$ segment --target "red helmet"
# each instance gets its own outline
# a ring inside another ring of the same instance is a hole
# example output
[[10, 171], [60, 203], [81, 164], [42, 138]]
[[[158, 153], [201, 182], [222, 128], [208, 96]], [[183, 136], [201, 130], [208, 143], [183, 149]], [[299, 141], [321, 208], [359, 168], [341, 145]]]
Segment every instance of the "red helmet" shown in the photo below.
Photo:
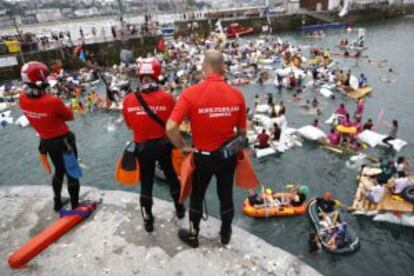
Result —
[[329, 192], [325, 192], [323, 195], [323, 198], [326, 200], [332, 200], [333, 196], [333, 194]]
[[22, 66], [21, 71], [21, 77], [23, 82], [28, 84], [32, 84], [40, 87], [41, 86], [47, 82], [48, 71], [49, 73], [48, 67], [44, 64], [40, 62], [36, 61], [30, 61]]
[[159, 61], [155, 58], [147, 58], [145, 59], [144, 59], [138, 63], [137, 72], [138, 78], [140, 78], [140, 79], [144, 76], [150, 76], [156, 81], [158, 81], [160, 76], [161, 76], [162, 71], [162, 67]]

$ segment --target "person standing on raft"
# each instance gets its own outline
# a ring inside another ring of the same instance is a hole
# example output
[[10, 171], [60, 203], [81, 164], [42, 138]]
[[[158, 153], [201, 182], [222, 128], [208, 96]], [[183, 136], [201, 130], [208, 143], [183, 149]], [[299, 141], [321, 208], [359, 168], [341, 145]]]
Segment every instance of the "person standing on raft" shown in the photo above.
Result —
[[[220, 211], [222, 223], [220, 232], [221, 242], [224, 246], [230, 242], [232, 230], [231, 224], [234, 216], [233, 187], [237, 157], [236, 156], [241, 147], [231, 152], [227, 146], [238, 139], [245, 139], [246, 131], [246, 106], [244, 97], [240, 91], [226, 83], [223, 77], [225, 70], [223, 54], [216, 50], [208, 50], [205, 54], [203, 69], [205, 76], [204, 81], [185, 90], [180, 97], [167, 123], [167, 133], [172, 143], [184, 153], [194, 152], [195, 171], [194, 171], [189, 213], [190, 225], [189, 230], [180, 229], [178, 235], [181, 240], [193, 248], [198, 247], [199, 243], [198, 237], [203, 210], [202, 206], [206, 191], [213, 175], [217, 177], [217, 192], [220, 203]], [[179, 125], [186, 117], [190, 120], [193, 137], [194, 149], [185, 143], [179, 131]]]
[[175, 205], [176, 215], [179, 220], [185, 217], [185, 208], [183, 204], [179, 204], [180, 185], [172, 163], [172, 151], [173, 147], [166, 136], [165, 128], [165, 124], [175, 104], [173, 96], [160, 88], [158, 82], [162, 70], [161, 65], [157, 59], [153, 58], [149, 58], [142, 61], [137, 70], [138, 77], [141, 83], [140, 91], [133, 93], [129, 93], [125, 98], [123, 104], [123, 115], [127, 126], [133, 131], [136, 148], [136, 154], [139, 162], [141, 189], [140, 199], [141, 211], [144, 223], [145, 231], [152, 232], [154, 228], [154, 218], [152, 212], [153, 199], [152, 195], [156, 162], [159, 162], [168, 182], [170, 186], [170, 193]]
[[41, 154], [49, 154], [55, 169], [52, 184], [54, 195], [54, 211], [59, 212], [63, 206], [61, 195], [64, 175], [66, 175], [68, 180], [68, 192], [70, 196], [71, 204], [72, 209], [78, 208], [79, 200], [80, 185], [79, 180], [72, 177], [67, 173], [63, 156], [68, 151], [68, 145], [77, 157], [77, 151], [75, 135], [68, 128], [66, 121], [70, 121], [74, 119], [72, 111], [63, 102], [60, 98], [47, 94], [46, 89], [48, 85], [47, 78], [49, 71], [46, 65], [40, 62], [32, 61], [23, 65], [21, 72], [22, 81], [28, 86], [21, 93], [19, 99], [20, 107], [34, 129], [37, 133], [40, 139], [39, 150]]

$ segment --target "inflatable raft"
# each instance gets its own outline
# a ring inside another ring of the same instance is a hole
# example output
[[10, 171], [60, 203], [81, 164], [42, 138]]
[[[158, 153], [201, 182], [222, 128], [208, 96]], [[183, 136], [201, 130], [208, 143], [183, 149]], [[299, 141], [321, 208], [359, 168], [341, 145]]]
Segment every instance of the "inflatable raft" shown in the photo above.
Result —
[[341, 86], [339, 90], [341, 93], [355, 100], [359, 100], [358, 99], [366, 96], [372, 92], [373, 90], [373, 88], [369, 86], [362, 88], [354, 89], [348, 86]]
[[[359, 249], [360, 243], [359, 239], [354, 231], [350, 227], [348, 224], [345, 228], [345, 235], [350, 241], [348, 246], [341, 249], [333, 248], [327, 244], [330, 238], [326, 233], [330, 230], [323, 227], [320, 223], [319, 215], [320, 211], [317, 205], [317, 201], [314, 199], [309, 202], [308, 209], [308, 214], [315, 229], [320, 238], [323, 248], [330, 253], [335, 254], [340, 254], [340, 255], [353, 253]], [[338, 221], [341, 222], [341, 217], [339, 214]]]
[[[388, 147], [388, 145], [383, 142], [383, 139], [387, 137], [388, 136], [369, 130], [365, 130], [362, 132], [357, 136], [360, 141], [370, 146], [371, 147], [378, 147], [376, 146]], [[398, 138], [396, 139], [390, 140], [388, 143], [392, 145], [393, 149], [398, 152], [407, 145], [407, 142]]]
[[[295, 207], [291, 205], [281, 207], [273, 206], [259, 205], [253, 207], [247, 198], [243, 203], [242, 209], [244, 214], [251, 217], [265, 218], [270, 217], [279, 217], [288, 216], [303, 215], [306, 211], [306, 203], [300, 206]], [[292, 193], [274, 193], [272, 198], [290, 198], [295, 195]]]
[[410, 188], [403, 192], [403, 197], [395, 196], [385, 191], [378, 204], [371, 203], [365, 196], [366, 192], [376, 184], [365, 175], [373, 175], [368, 172], [375, 172], [374, 176], [378, 174], [382, 171], [376, 168], [364, 167], [363, 175], [360, 179], [351, 208], [353, 211], [353, 215], [357, 215], [372, 216], [374, 221], [387, 222], [389, 223], [407, 226], [414, 227], [414, 204], [407, 200], [403, 200], [409, 190], [414, 189], [414, 186], [407, 186]]

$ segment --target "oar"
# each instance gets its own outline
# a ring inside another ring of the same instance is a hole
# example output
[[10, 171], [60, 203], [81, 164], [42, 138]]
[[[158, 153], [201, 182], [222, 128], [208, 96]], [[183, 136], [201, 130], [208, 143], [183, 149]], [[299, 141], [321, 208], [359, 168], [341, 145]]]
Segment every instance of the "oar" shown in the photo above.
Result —
[[380, 112], [376, 121], [373, 127], [373, 131], [376, 131], [379, 127], [382, 121], [382, 119], [384, 114], [384, 110], [385, 109], [381, 108]]

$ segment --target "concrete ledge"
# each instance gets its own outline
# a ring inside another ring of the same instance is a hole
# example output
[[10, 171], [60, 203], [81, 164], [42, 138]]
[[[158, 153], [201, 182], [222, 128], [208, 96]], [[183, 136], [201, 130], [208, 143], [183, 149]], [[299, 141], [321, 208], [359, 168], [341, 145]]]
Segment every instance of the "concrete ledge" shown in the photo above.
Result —
[[[210, 217], [208, 221], [202, 223], [200, 248], [193, 250], [181, 243], [177, 237], [177, 232], [181, 223], [187, 224], [187, 219], [178, 222], [174, 219], [172, 203], [160, 200], [154, 200], [155, 232], [149, 235], [144, 231], [138, 207], [138, 194], [116, 191], [104, 191], [88, 187], [82, 187], [83, 197], [89, 199], [103, 199], [103, 203], [92, 217], [65, 235], [30, 262], [28, 269], [17, 272], [29, 275], [200, 275], [319, 275], [319, 273], [289, 253], [271, 245], [241, 229], [234, 227], [231, 245], [224, 247], [219, 244], [218, 236], [220, 221]], [[2, 261], [0, 268], [0, 275], [11, 275], [16, 273], [8, 268], [7, 261], [8, 255], [57, 218], [52, 209], [52, 189], [47, 186], [0, 187], [0, 257]]]

